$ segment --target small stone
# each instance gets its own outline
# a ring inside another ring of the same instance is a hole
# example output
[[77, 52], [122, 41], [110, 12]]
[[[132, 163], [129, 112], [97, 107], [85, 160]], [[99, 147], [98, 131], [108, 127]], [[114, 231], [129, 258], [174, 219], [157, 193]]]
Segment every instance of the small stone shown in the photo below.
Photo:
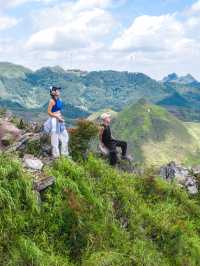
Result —
[[191, 186], [187, 187], [189, 194], [194, 195], [196, 195], [198, 192], [198, 190], [196, 186]]
[[33, 170], [38, 170], [38, 171], [42, 170], [43, 166], [43, 164], [41, 160], [29, 155], [25, 155], [24, 157], [24, 161], [25, 167]]
[[55, 177], [51, 176], [47, 177], [46, 177], [42, 179], [36, 180], [34, 182], [34, 189], [39, 192], [40, 192], [51, 186], [55, 183]]
[[194, 175], [200, 175], [200, 166], [195, 166], [197, 167], [192, 168], [192, 171]]

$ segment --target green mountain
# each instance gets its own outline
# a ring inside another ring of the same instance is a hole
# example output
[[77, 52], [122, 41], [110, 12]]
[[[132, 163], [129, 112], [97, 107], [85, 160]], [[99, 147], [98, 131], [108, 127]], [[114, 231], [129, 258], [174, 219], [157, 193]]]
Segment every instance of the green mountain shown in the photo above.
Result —
[[[158, 101], [163, 99], [168, 93], [163, 85], [150, 78], [143, 74], [137, 73], [120, 72], [112, 71], [103, 71], [86, 73], [69, 71], [67, 72], [59, 67], [51, 67], [43, 68], [34, 72], [15, 65], [4, 63], [0, 63], [0, 96], [1, 102], [4, 101], [11, 102], [8, 106], [12, 111], [13, 105], [17, 104], [26, 109], [34, 110], [38, 109], [39, 114], [48, 101], [49, 87], [53, 84], [63, 87], [62, 97], [65, 103], [73, 106], [80, 110], [85, 111], [87, 115], [92, 112], [109, 107], [115, 110], [121, 110], [131, 99], [135, 102], [144, 96], [153, 101]], [[20, 75], [15, 75], [15, 71], [22, 74]], [[9, 75], [5, 75], [5, 73], [9, 73]], [[35, 111], [33, 116], [35, 118]]]
[[172, 93], [164, 99], [156, 103], [166, 108], [172, 113], [179, 118], [180, 118], [185, 121], [200, 121], [200, 107], [199, 103], [200, 99], [200, 83], [196, 81], [195, 81], [191, 83], [185, 83], [185, 84], [177, 82], [167, 82], [163, 83]]
[[28, 74], [32, 72], [31, 70], [22, 66], [13, 64], [11, 63], [6, 62], [2, 62], [1, 64], [0, 62], [0, 73], [2, 77], [11, 78], [25, 78], [26, 74]]
[[165, 107], [177, 116], [187, 121], [200, 120], [200, 84], [196, 81], [187, 83], [192, 80], [190, 76], [181, 79], [181, 82], [174, 82], [169, 79], [159, 82], [141, 73], [135, 73], [112, 71], [103, 71], [83, 72], [79, 70], [74, 70], [66, 71], [59, 66], [53, 67], [44, 67], [36, 71], [32, 71], [24, 67], [8, 63], [0, 63], [0, 100], [2, 105], [7, 104], [7, 108], [17, 113], [19, 109], [23, 109], [25, 115], [28, 109], [29, 119], [36, 119], [42, 113], [42, 117], [46, 112], [46, 107], [49, 100], [49, 86], [56, 85], [63, 87], [62, 97], [67, 106], [72, 106], [72, 111], [68, 114], [69, 107], [65, 114], [67, 118], [71, 119], [81, 116], [87, 116], [92, 113], [104, 109], [111, 109], [115, 111], [121, 111], [127, 104], [136, 103], [139, 99], [144, 98], [151, 102]]
[[0, 225], [1, 229], [0, 244], [0, 265], [5, 266], [9, 265], [66, 266], [124, 266], [141, 265], [150, 266], [199, 265], [200, 249], [200, 234], [199, 230], [200, 224], [199, 218], [200, 214], [199, 198], [190, 198], [185, 191], [173, 184], [168, 183], [147, 173], [140, 177], [116, 171], [100, 160], [90, 157], [82, 163], [76, 163], [64, 158], [56, 161], [51, 167], [46, 168], [45, 172], [57, 178], [55, 184], [41, 193], [42, 203], [38, 202], [37, 196], [32, 189], [32, 174], [28, 173], [23, 169], [19, 160], [13, 156], [0, 155], [0, 199], [1, 214]]
[[[173, 160], [180, 162], [186, 161], [199, 156], [200, 144], [200, 140], [197, 132], [200, 132], [200, 124], [191, 123], [193, 124], [184, 123], [176, 118], [165, 109], [161, 107], [147, 103], [145, 100], [141, 100], [136, 104], [129, 106], [119, 113], [112, 126], [114, 132], [114, 136], [127, 140], [129, 144], [129, 152], [132, 153], [137, 161], [144, 162], [148, 165], [160, 165]], [[194, 131], [191, 129], [194, 128]]]

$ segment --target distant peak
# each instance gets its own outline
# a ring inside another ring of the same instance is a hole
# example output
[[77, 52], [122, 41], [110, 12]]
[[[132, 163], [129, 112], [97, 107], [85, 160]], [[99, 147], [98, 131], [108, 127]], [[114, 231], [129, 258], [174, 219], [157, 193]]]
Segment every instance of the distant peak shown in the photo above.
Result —
[[45, 70], [53, 72], [61, 73], [65, 73], [65, 71], [62, 67], [58, 66], [46, 66], [48, 67], [43, 67], [36, 71], [45, 71]]
[[178, 76], [176, 73], [172, 73], [168, 75], [169, 76], [164, 77], [162, 81], [165, 82], [173, 82], [177, 81], [179, 77]]
[[183, 76], [179, 76], [175, 73], [172, 73], [167, 76], [163, 78], [162, 82], [170, 82], [182, 84], [190, 84], [194, 82], [198, 82], [197, 81], [192, 75], [188, 73], [187, 75]]

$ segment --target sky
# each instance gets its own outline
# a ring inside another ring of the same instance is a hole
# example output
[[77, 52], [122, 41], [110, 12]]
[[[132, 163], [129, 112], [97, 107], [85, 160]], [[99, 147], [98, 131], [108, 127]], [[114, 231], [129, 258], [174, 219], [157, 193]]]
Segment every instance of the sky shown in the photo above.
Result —
[[175, 72], [180, 75], [191, 73], [195, 78], [200, 79], [200, 0], [75, 0], [0, 0], [0, 61], [10, 62], [26, 66], [33, 69], [37, 69], [41, 67], [58, 65], [66, 69], [74, 68], [91, 71], [112, 69], [121, 71], [142, 72], [156, 79], [160, 79], [170, 73]]

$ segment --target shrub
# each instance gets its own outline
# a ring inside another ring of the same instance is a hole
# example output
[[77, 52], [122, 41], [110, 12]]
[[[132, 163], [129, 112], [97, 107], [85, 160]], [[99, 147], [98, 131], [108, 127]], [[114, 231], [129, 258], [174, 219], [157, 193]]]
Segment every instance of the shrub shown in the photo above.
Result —
[[22, 119], [19, 119], [17, 123], [17, 126], [18, 128], [23, 130], [28, 128], [28, 124]]
[[18, 128], [22, 130], [28, 129], [29, 126], [27, 122], [24, 120], [16, 116], [12, 116], [10, 120], [11, 124], [12, 123]]
[[92, 139], [96, 137], [98, 133], [98, 128], [96, 124], [92, 122], [87, 120], [81, 119], [82, 120], [78, 120], [76, 127], [77, 128], [72, 128], [68, 131], [70, 131], [70, 148], [72, 156], [75, 160], [82, 158], [85, 158], [87, 152], [89, 148], [89, 145]]

